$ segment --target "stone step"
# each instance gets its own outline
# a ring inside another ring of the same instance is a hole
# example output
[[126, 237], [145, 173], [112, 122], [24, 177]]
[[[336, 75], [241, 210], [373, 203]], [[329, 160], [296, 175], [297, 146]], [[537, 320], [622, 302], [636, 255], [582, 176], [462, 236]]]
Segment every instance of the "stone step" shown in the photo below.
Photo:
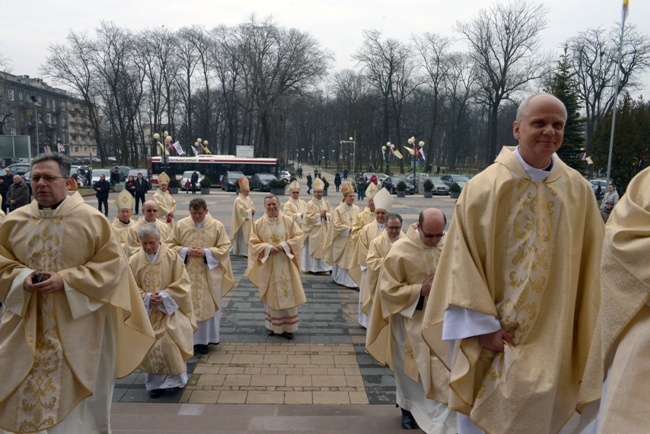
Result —
[[382, 434], [401, 433], [401, 412], [393, 405], [249, 405], [162, 404], [141, 404], [113, 403], [111, 414], [112, 434], [123, 434], [156, 433], [160, 434], [175, 433], [197, 434], [202, 433], [246, 433], [250, 434], [276, 432], [285, 434], [311, 432], [327, 434], [331, 433]]

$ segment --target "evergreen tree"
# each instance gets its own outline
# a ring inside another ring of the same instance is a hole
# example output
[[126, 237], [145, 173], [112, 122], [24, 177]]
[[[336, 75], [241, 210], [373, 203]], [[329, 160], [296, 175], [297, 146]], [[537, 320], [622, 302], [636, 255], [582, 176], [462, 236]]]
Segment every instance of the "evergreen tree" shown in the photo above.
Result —
[[581, 116], [578, 91], [571, 70], [571, 65], [568, 53], [568, 47], [565, 45], [563, 54], [558, 62], [558, 67], [547, 86], [546, 91], [554, 95], [563, 102], [567, 110], [567, 119], [564, 132], [563, 144], [557, 153], [564, 162], [571, 167], [584, 173], [587, 167], [586, 161], [582, 160], [583, 144], [585, 139], [584, 132], [586, 120]]

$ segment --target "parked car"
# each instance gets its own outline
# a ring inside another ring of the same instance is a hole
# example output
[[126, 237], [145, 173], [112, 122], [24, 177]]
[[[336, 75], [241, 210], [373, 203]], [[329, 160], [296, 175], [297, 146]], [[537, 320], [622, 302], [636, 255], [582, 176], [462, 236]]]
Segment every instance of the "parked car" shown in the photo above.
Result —
[[250, 185], [251, 191], [255, 190], [264, 191], [270, 191], [270, 185], [269, 185], [272, 180], [277, 180], [277, 177], [275, 175], [268, 173], [256, 173], [250, 180]]
[[93, 169], [92, 171], [92, 175], [91, 184], [95, 185], [93, 184], [98, 181], [99, 181], [101, 175], [103, 174], [105, 177], [105, 179], [110, 181], [110, 169]]
[[[191, 183], [191, 178], [194, 171], [184, 171], [181, 180], [181, 190], [185, 191], [186, 190], [192, 190]], [[200, 186], [199, 183], [204, 179], [204, 175], [199, 172], [197, 172], [199, 176], [198, 177], [198, 182], [197, 180], [195, 189], [196, 191], [200, 190]], [[190, 185], [187, 189], [186, 186], [189, 181]]]
[[415, 191], [415, 188], [413, 184], [406, 181], [405, 180], [403, 175], [401, 176], [395, 175], [385, 179], [383, 186], [392, 194], [396, 194], [397, 190], [396, 185], [401, 181], [405, 181], [407, 186], [406, 194], [413, 195]]
[[371, 172], [367, 172], [362, 175], [369, 181], [373, 173], [375, 173], [378, 179], [378, 187], [381, 189], [383, 187], [383, 183], [389, 176], [385, 174], [381, 173]]
[[290, 182], [292, 177], [289, 171], [287, 171], [283, 170], [279, 172], [279, 179], [284, 180], [288, 183]]
[[[604, 195], [607, 190], [607, 187], [608, 183], [606, 179], [594, 179], [589, 181], [591, 184], [595, 195], [597, 200], [600, 200]], [[599, 189], [600, 186], [600, 191]]]
[[150, 174], [148, 170], [149, 169], [135, 169], [133, 168], [129, 170], [127, 177], [128, 179], [128, 176], [133, 176], [134, 179], [137, 178], [138, 173], [142, 173], [143, 177], [148, 180], [150, 179]]
[[31, 167], [30, 164], [26, 163], [15, 163], [5, 167], [11, 169], [12, 174], [15, 175], [22, 175], [29, 171], [30, 171]]
[[449, 174], [445, 174], [440, 177], [442, 182], [451, 187], [455, 183], [459, 184], [461, 191], [470, 178], [467, 175]]
[[[439, 177], [431, 177], [425, 173], [417, 173], [417, 178], [422, 184], [427, 179], [431, 180], [434, 186], [432, 192], [435, 195], [449, 195], [449, 186], [444, 183]], [[413, 183], [413, 173], [405, 177], [406, 182]], [[420, 189], [421, 194], [423, 190]]]
[[246, 176], [240, 171], [227, 171], [223, 178], [221, 182], [222, 190], [227, 191], [237, 191], [238, 187], [237, 180]]
[[126, 181], [127, 178], [131, 169], [131, 167], [129, 166], [115, 166], [118, 167], [118, 168], [120, 176], [120, 182], [122, 182]]

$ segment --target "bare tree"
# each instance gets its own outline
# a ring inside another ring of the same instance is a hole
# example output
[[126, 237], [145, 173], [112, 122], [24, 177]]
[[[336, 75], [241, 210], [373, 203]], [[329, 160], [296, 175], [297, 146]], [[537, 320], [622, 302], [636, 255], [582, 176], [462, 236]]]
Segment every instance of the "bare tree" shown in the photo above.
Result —
[[540, 54], [540, 33], [546, 26], [546, 11], [542, 4], [536, 4], [525, 1], [513, 1], [507, 4], [496, 3], [480, 11], [477, 17], [468, 22], [458, 22], [455, 29], [465, 36], [470, 48], [470, 54], [481, 72], [481, 89], [476, 99], [489, 109], [490, 121], [490, 138], [486, 156], [488, 162], [493, 161], [497, 151], [497, 129], [499, 109], [502, 101], [510, 99], [513, 93], [523, 89], [527, 83], [538, 78], [542, 70], [541, 66], [548, 62], [547, 57]]
[[420, 62], [421, 66], [426, 72], [428, 79], [426, 83], [432, 95], [432, 115], [430, 123], [428, 140], [429, 146], [425, 147], [428, 160], [432, 161], [436, 153], [435, 145], [436, 129], [440, 121], [439, 114], [441, 99], [441, 93], [449, 65], [446, 58], [446, 53], [453, 41], [453, 39], [433, 33], [426, 33], [420, 37], [414, 37], [414, 42], [420, 57]]
[[[587, 118], [585, 152], [590, 153], [593, 146], [594, 134], [603, 118], [611, 111], [614, 101], [616, 66], [620, 42], [620, 26], [616, 26], [608, 31], [602, 28], [593, 28], [579, 33], [568, 41], [568, 53], [571, 59], [575, 80], [577, 84], [580, 98], [584, 104]], [[628, 26], [625, 32], [620, 71], [619, 89], [636, 88], [635, 78], [650, 67], [650, 41], [647, 36], [640, 33], [632, 26]]]

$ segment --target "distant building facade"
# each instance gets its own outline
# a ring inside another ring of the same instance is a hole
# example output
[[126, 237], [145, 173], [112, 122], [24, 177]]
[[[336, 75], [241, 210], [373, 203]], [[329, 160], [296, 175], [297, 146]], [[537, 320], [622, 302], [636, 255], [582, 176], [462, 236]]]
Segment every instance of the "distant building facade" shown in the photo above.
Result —
[[[19, 76], [0, 71], [0, 134], [9, 135], [26, 135], [31, 136], [32, 156], [49, 149], [58, 152], [58, 143], [61, 143], [63, 152], [73, 157], [97, 157], [97, 145], [88, 114], [88, 110], [83, 100], [74, 97], [70, 92], [52, 87], [39, 78], [31, 78], [25, 75]], [[36, 135], [36, 125], [38, 117], [38, 141]]]

